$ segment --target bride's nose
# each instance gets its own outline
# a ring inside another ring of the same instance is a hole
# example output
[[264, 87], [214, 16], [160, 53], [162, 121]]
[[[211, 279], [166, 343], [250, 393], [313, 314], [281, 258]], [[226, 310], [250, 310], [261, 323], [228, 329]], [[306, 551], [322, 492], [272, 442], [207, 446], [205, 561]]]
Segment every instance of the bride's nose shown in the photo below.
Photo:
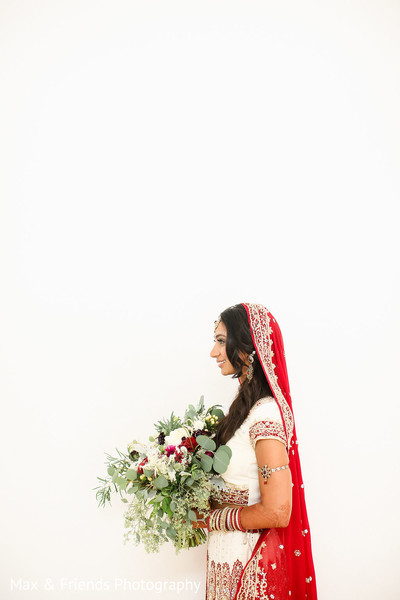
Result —
[[216, 346], [218, 346], [215, 344], [212, 349], [210, 353], [210, 357], [213, 358], [217, 357], [219, 353], [219, 352]]

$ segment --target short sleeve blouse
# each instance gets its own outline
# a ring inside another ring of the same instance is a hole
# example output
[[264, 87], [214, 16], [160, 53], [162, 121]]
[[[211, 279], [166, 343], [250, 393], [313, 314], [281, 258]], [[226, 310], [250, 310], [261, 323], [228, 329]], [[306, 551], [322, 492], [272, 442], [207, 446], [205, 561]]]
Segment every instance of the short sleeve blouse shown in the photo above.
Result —
[[227, 444], [232, 449], [232, 457], [227, 470], [222, 476], [227, 487], [222, 493], [222, 502], [243, 505], [258, 503], [261, 498], [260, 494], [257, 461], [255, 451], [256, 441], [263, 439], [276, 439], [286, 444], [286, 435], [280, 411], [275, 398], [267, 397], [257, 401], [250, 411], [248, 416]]

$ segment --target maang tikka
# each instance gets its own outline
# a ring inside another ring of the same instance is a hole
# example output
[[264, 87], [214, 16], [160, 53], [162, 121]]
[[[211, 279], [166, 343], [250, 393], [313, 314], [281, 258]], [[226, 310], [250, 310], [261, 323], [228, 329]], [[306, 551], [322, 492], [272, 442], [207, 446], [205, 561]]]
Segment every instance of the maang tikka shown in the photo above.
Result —
[[217, 316], [219, 317], [214, 321], [214, 333], [221, 321], [221, 316]]
[[249, 366], [248, 364], [248, 369], [246, 375], [247, 380], [250, 381], [252, 379], [254, 371], [254, 364], [253, 366], [254, 360], [254, 356], [256, 352], [255, 350], [248, 356]]

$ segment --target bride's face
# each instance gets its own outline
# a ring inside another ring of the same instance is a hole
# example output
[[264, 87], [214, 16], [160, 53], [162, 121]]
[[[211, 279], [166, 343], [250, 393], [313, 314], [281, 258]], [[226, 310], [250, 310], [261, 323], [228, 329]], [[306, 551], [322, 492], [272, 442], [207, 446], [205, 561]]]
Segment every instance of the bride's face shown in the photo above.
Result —
[[223, 375], [231, 375], [235, 373], [235, 369], [231, 363], [230, 363], [226, 353], [226, 347], [227, 331], [226, 327], [223, 322], [220, 322], [215, 330], [214, 334], [214, 338], [215, 344], [210, 353], [211, 357], [216, 359], [218, 367], [220, 368]]

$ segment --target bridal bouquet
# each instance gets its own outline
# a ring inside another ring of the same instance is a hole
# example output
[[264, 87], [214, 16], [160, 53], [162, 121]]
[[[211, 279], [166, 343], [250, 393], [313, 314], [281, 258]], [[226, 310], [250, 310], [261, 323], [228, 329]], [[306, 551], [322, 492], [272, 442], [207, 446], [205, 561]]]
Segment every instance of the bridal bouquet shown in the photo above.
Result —
[[194, 509], [207, 517], [210, 511], [209, 498], [212, 490], [213, 497], [218, 496], [218, 491], [224, 487], [220, 474], [226, 471], [231, 457], [231, 449], [224, 444], [217, 448], [213, 439], [217, 425], [224, 415], [218, 406], [204, 408], [204, 400], [202, 396], [197, 407], [190, 404], [182, 419], [172, 413], [170, 417], [159, 421], [154, 426], [155, 432], [146, 444], [134, 440], [128, 445], [127, 454], [117, 450], [118, 457], [107, 456], [107, 478], [98, 477], [101, 483], [96, 489], [96, 497], [101, 507], [111, 500], [111, 493], [119, 493], [123, 502], [129, 504], [125, 513], [126, 541], [131, 540], [136, 544], [143, 543], [147, 552], [157, 552], [165, 541], [171, 540], [177, 551], [199, 545], [206, 540], [206, 533], [200, 528], [194, 529], [192, 525], [198, 518]]

